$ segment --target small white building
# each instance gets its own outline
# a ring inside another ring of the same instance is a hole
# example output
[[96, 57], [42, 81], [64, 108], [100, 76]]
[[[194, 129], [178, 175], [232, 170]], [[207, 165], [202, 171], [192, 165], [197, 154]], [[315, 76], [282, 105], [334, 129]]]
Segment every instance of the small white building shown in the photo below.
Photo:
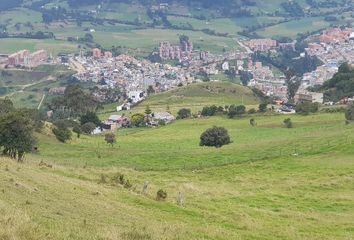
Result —
[[145, 99], [145, 93], [142, 91], [130, 91], [128, 94], [128, 99], [130, 99], [132, 103], [137, 103]]

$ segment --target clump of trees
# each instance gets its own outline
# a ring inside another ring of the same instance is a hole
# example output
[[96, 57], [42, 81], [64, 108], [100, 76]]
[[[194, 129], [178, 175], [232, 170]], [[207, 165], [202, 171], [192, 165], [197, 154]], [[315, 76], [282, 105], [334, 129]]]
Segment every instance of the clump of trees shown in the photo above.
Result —
[[314, 89], [317, 90], [324, 91], [325, 97], [328, 100], [334, 101], [338, 101], [345, 97], [352, 96], [354, 96], [354, 68], [347, 63], [343, 63], [339, 68], [339, 71], [329, 80], [324, 83], [322, 87], [319, 87], [319, 89]]
[[214, 127], [208, 129], [200, 135], [200, 146], [206, 146], [219, 148], [230, 143], [231, 143], [230, 137], [227, 130], [225, 128], [221, 127], [214, 126]]
[[296, 113], [301, 113], [299, 114], [307, 115], [311, 113], [315, 113], [319, 111], [319, 107], [320, 107], [318, 103], [305, 102], [297, 104], [295, 109], [296, 111]]

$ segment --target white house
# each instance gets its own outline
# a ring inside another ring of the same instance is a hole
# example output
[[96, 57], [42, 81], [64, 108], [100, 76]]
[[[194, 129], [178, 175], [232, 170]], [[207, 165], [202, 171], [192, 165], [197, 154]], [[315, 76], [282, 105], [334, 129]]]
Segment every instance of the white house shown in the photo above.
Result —
[[143, 100], [144, 100], [145, 96], [145, 93], [142, 91], [130, 91], [128, 94], [128, 99], [131, 99], [132, 103], [137, 103]]

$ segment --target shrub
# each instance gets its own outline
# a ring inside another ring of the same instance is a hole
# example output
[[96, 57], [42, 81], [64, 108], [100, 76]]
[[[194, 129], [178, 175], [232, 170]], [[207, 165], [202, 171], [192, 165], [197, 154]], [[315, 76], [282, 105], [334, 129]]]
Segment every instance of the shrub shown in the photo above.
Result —
[[311, 113], [315, 113], [318, 112], [319, 108], [319, 104], [318, 103], [304, 102], [296, 105], [296, 112], [302, 114], [307, 115]]
[[105, 139], [106, 143], [111, 145], [111, 146], [115, 145], [113, 144], [116, 143], [116, 137], [114, 133], [106, 133], [105, 135]]
[[72, 135], [71, 131], [67, 128], [62, 128], [64, 127], [58, 128], [57, 127], [52, 130], [54, 134], [59, 141], [64, 143], [71, 139]]
[[290, 118], [288, 118], [283, 121], [283, 122], [287, 129], [288, 128], [292, 128], [293, 126], [293, 124]]
[[167, 192], [161, 189], [157, 191], [156, 199], [159, 201], [164, 201], [167, 197]]
[[223, 146], [224, 145], [228, 144], [231, 142], [230, 137], [227, 130], [226, 129], [222, 127], [218, 127], [214, 126], [215, 127], [206, 130], [200, 137], [200, 146], [207, 146], [219, 148]]
[[83, 125], [81, 127], [82, 132], [86, 134], [91, 134], [96, 127], [97, 126], [93, 123], [91, 122], [87, 122], [89, 123], [86, 123]]
[[250, 120], [250, 125], [253, 127], [257, 125], [257, 124], [254, 118], [253, 118], [251, 119]]
[[213, 116], [220, 111], [222, 112], [223, 110], [222, 106], [221, 109], [214, 105], [211, 106], [207, 106], [203, 107], [201, 114], [203, 116]]
[[186, 119], [191, 117], [191, 109], [190, 109], [183, 108], [179, 110], [177, 114], [178, 115], [177, 118], [180, 119]]
[[145, 121], [144, 123], [145, 118], [144, 114], [138, 113], [134, 114], [131, 117], [131, 124], [136, 127], [139, 127], [144, 126]]
[[237, 116], [240, 116], [246, 113], [246, 107], [244, 105], [234, 106], [236, 105], [231, 105], [229, 108], [228, 116], [231, 118], [233, 118]]

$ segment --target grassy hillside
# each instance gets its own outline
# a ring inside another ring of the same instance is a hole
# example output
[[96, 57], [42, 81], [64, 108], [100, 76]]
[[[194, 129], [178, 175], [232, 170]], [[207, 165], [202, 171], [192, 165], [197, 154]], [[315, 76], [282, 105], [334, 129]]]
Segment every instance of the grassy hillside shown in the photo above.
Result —
[[[292, 117], [295, 129], [283, 129], [281, 122], [284, 117], [257, 117], [258, 127], [250, 127], [247, 119], [230, 120], [217, 117], [203, 120], [185, 120], [163, 128], [122, 131], [118, 133], [118, 144], [112, 148], [105, 145], [102, 137], [84, 137], [64, 145], [49, 137], [40, 137], [39, 155], [28, 155], [25, 164], [19, 164], [7, 159], [0, 159], [0, 239], [193, 239], [350, 239], [354, 232], [352, 225], [354, 213], [353, 177], [354, 173], [353, 150], [353, 125], [345, 126], [342, 113]], [[198, 138], [202, 130], [213, 125], [226, 126], [230, 131], [233, 143], [221, 149], [202, 148], [198, 146]], [[118, 174], [124, 174], [133, 186], [129, 190], [111, 180]], [[155, 197], [157, 189], [166, 189], [168, 196], [165, 202], [156, 202]], [[185, 199], [185, 207], [177, 207], [176, 200], [179, 192], [183, 192]], [[147, 195], [140, 194], [145, 180], [149, 182]], [[40, 160], [53, 165], [53, 167], [39, 166]]]
[[[166, 111], [167, 106], [174, 115], [182, 108], [190, 108], [194, 112], [201, 111], [204, 106], [214, 105], [221, 106], [236, 104], [236, 105], [241, 104], [257, 107], [261, 100], [256, 96], [255, 96], [251, 89], [240, 85], [227, 82], [213, 82], [193, 84], [162, 93], [156, 94], [149, 97], [144, 101], [129, 112], [144, 112], [147, 105], [154, 111]], [[104, 118], [115, 111], [117, 104], [110, 104], [112, 105], [107, 105], [100, 115]]]

